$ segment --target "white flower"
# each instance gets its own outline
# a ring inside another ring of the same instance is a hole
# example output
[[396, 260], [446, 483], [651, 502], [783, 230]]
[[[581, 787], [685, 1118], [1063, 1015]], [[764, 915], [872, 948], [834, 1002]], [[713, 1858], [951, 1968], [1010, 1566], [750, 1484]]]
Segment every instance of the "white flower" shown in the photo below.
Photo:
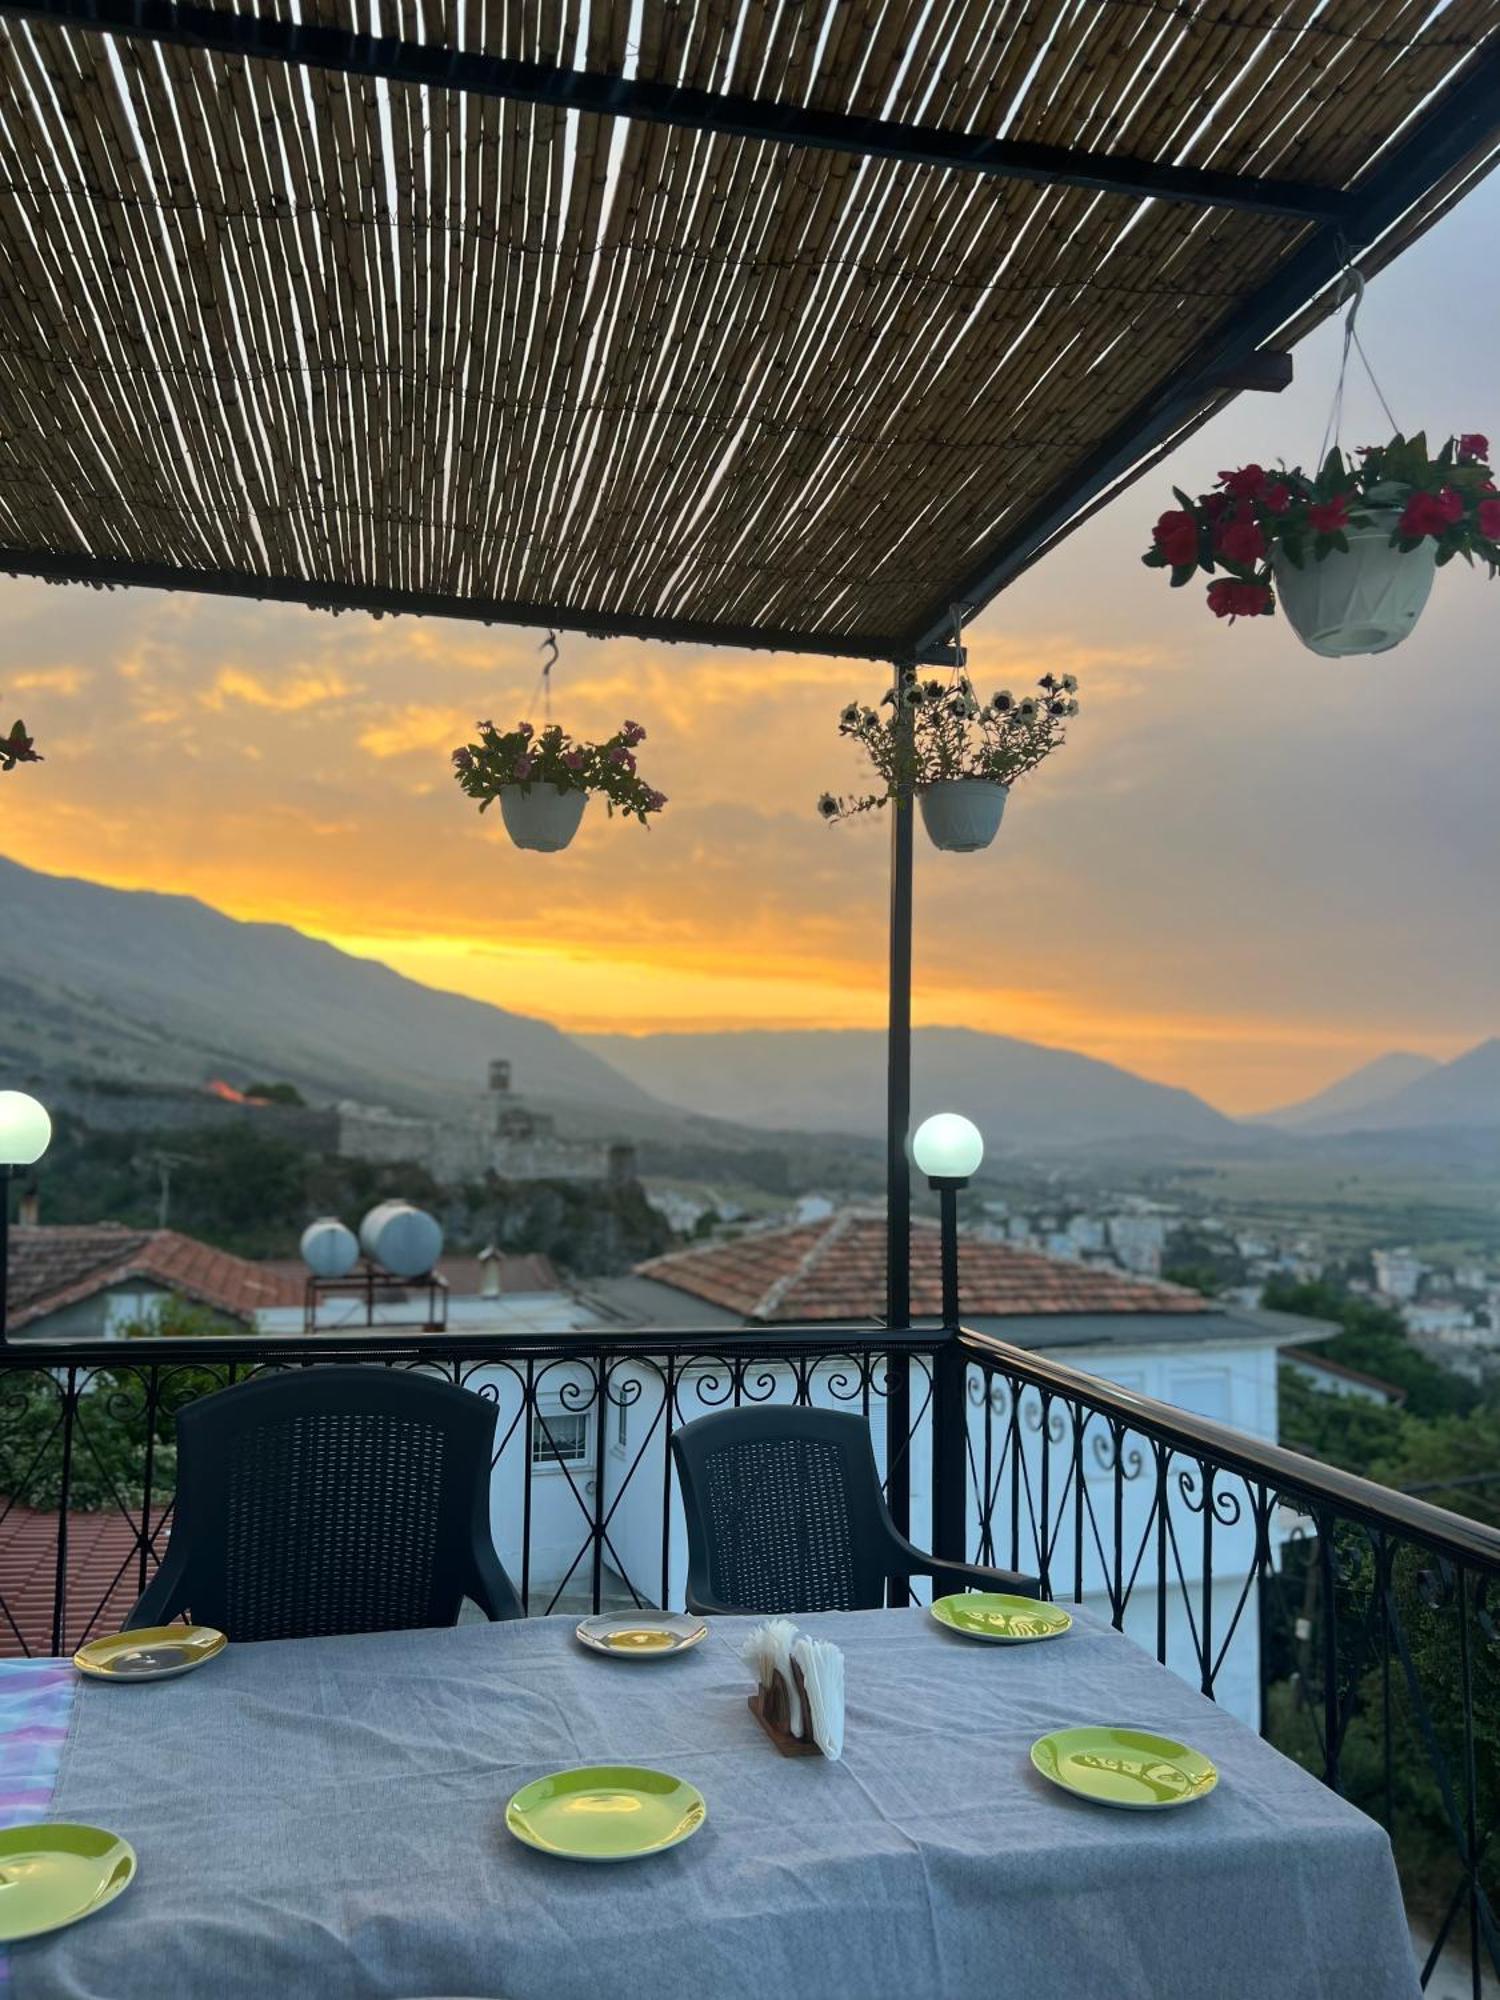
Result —
[[837, 797], [830, 793], [825, 793], [817, 800], [817, 812], [826, 819], [831, 820], [839, 816], [840, 803]]
[[1016, 713], [1019, 719], [1026, 721], [1034, 720], [1038, 713], [1038, 702], [1033, 698], [1028, 696], [1022, 699], [1016, 706]]
[[1007, 713], [1015, 707], [1015, 699], [1010, 690], [1003, 690], [996, 693], [992, 700], [992, 708], [996, 714]]
[[1066, 712], [1070, 717], [1075, 716], [1079, 713], [1079, 703], [1076, 698], [1068, 701]]
[[859, 703], [852, 702], [845, 707], [840, 716], [840, 727], [847, 730], [856, 727], [860, 721], [861, 713]]
[[1066, 674], [1062, 677], [1061, 686], [1064, 692], [1070, 695], [1077, 693], [1078, 683], [1076, 676], [1070, 674]]

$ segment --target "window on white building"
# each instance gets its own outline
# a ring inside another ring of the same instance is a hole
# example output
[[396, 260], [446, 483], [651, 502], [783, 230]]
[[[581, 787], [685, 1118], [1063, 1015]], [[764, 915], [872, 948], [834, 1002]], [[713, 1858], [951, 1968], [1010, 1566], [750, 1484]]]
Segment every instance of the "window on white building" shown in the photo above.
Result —
[[590, 1421], [589, 1412], [538, 1411], [532, 1421], [531, 1438], [532, 1463], [537, 1466], [586, 1465], [590, 1457]]
[[628, 1405], [622, 1401], [617, 1408], [615, 1431], [615, 1450], [622, 1454], [626, 1452], [628, 1445]]

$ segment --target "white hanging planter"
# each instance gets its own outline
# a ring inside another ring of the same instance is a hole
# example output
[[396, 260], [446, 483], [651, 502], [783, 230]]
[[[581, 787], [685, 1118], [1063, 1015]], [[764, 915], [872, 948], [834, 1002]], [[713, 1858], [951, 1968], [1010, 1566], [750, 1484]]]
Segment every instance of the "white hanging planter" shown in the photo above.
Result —
[[504, 823], [511, 840], [518, 848], [543, 852], [556, 852], [567, 848], [576, 834], [588, 800], [588, 792], [574, 789], [563, 790], [551, 784], [533, 783], [527, 790], [518, 785], [500, 786], [498, 795]]
[[1277, 547], [1271, 561], [1280, 606], [1307, 649], [1329, 658], [1384, 652], [1399, 644], [1414, 629], [1429, 596], [1435, 573], [1437, 545], [1429, 536], [1415, 550], [1403, 551], [1389, 544], [1398, 514], [1376, 514], [1369, 527], [1348, 529], [1349, 552], [1333, 550], [1320, 561], [1309, 555], [1299, 571]]
[[921, 792], [920, 801], [924, 825], [933, 844], [943, 851], [970, 852], [988, 848], [999, 830], [1009, 790], [1007, 785], [980, 779], [939, 780]]

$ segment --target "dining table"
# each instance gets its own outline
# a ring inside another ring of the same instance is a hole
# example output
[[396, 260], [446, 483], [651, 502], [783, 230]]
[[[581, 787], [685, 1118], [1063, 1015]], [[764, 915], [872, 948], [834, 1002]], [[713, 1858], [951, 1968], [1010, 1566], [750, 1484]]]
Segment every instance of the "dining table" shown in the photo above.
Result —
[[[0, 1671], [0, 1814], [105, 1826], [134, 1844], [139, 1873], [114, 1903], [70, 1927], [11, 1945], [4, 1971], [13, 2000], [366, 2000], [705, 2000], [943, 1999], [971, 1995], [1100, 2000], [1412, 2000], [1420, 1990], [1390, 1846], [1380, 1826], [1108, 1625], [1078, 1607], [1064, 1636], [1028, 1645], [983, 1645], [913, 1607], [802, 1616], [798, 1629], [843, 1649], [847, 1704], [842, 1758], [781, 1756], [746, 1705], [754, 1683], [740, 1652], [755, 1619], [712, 1618], [704, 1642], [681, 1653], [612, 1659], [584, 1649], [567, 1617], [235, 1645], [185, 1677], [129, 1686], [85, 1679], [59, 1663], [20, 1662]], [[696, 1784], [708, 1808], [700, 1830], [670, 1850], [605, 1867], [532, 1850], [507, 1832], [506, 1801], [540, 1775], [597, 1763], [651, 1767]], [[1080, 1722], [1126, 1724], [1178, 1738], [1214, 1761], [1219, 1782], [1205, 1797], [1159, 1812], [1115, 1811], [1059, 1790], [1033, 1769], [1029, 1747], [1046, 1732]]]

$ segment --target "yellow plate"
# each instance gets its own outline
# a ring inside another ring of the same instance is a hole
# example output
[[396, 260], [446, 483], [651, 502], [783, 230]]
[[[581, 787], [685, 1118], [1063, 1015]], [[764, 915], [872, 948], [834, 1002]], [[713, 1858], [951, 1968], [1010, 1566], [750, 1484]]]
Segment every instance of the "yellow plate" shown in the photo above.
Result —
[[1175, 1808], [1205, 1796], [1217, 1786], [1217, 1769], [1204, 1755], [1175, 1740], [1135, 1729], [1094, 1725], [1061, 1730], [1039, 1739], [1031, 1748], [1031, 1762], [1040, 1774], [1058, 1786], [1096, 1803], [1129, 1810], [1157, 1810]]
[[620, 1658], [645, 1659], [665, 1657], [698, 1645], [707, 1635], [707, 1626], [702, 1620], [686, 1614], [604, 1614], [583, 1620], [576, 1628], [576, 1637], [585, 1647]]
[[580, 1861], [616, 1862], [661, 1852], [689, 1838], [704, 1822], [707, 1807], [699, 1789], [666, 1773], [635, 1767], [591, 1767], [554, 1773], [521, 1788], [507, 1804], [506, 1826], [517, 1839], [543, 1852]]
[[228, 1643], [226, 1636], [212, 1627], [172, 1625], [140, 1628], [89, 1641], [74, 1654], [73, 1664], [83, 1674], [111, 1681], [152, 1681], [188, 1673], [221, 1653]]
[[103, 1829], [78, 1824], [45, 1822], [0, 1831], [0, 1941], [11, 1942], [62, 1928], [105, 1907], [127, 1888], [137, 1869], [136, 1853], [127, 1841]]
[[1016, 1644], [1057, 1637], [1067, 1632], [1073, 1622], [1070, 1614], [1055, 1604], [1012, 1594], [969, 1592], [937, 1598], [929, 1608], [938, 1621], [965, 1636], [996, 1644]]

